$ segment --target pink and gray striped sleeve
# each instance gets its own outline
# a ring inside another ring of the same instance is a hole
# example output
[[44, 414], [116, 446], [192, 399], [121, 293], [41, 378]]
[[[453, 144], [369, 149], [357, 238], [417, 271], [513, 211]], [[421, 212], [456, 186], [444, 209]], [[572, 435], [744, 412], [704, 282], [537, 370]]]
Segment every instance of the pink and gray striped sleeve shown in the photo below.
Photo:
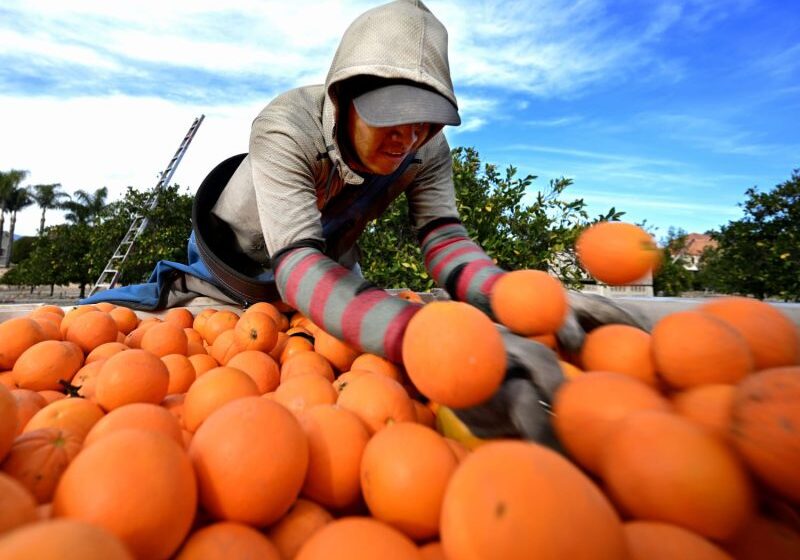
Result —
[[283, 300], [297, 309], [326, 331], [362, 351], [378, 354], [396, 363], [401, 363], [402, 339], [408, 322], [421, 306], [394, 296], [373, 286], [361, 277], [327, 257], [318, 249], [310, 247], [298, 247], [281, 255], [276, 268], [276, 283]]

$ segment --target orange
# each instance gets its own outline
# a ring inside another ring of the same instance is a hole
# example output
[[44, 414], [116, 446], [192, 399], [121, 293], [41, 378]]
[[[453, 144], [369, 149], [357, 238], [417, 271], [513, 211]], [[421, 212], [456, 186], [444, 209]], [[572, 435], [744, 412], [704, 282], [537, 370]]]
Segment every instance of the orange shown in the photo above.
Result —
[[234, 328], [234, 341], [240, 351], [245, 350], [255, 350], [267, 352], [273, 349], [277, 341], [278, 335], [278, 327], [273, 319], [267, 314], [255, 311], [251, 311], [242, 315], [238, 320]]
[[214, 308], [206, 308], [195, 315], [192, 326], [192, 328], [200, 334], [205, 338], [204, 331], [205, 325], [209, 317], [217, 312], [218, 310]]
[[327, 524], [306, 541], [295, 558], [297, 560], [422, 560], [421, 554], [414, 543], [400, 532], [372, 518], [360, 517], [344, 517]]
[[543, 271], [537, 270], [518, 270], [501, 275], [491, 288], [490, 297], [490, 306], [497, 320], [514, 332], [526, 336], [553, 333], [560, 328], [567, 316], [568, 305], [566, 291], [559, 280]]
[[533, 443], [501, 440], [487, 443], [474, 450], [459, 466], [451, 478], [446, 490], [442, 507], [440, 539], [447, 558], [494, 558], [506, 560], [556, 559], [626, 559], [627, 555], [621, 523], [614, 509], [598, 488], [576, 467], [563, 457], [548, 449]]
[[95, 525], [70, 519], [56, 519], [26, 525], [0, 541], [0, 556], [5, 560], [28, 560], [33, 558], [39, 560], [134, 560], [134, 556], [119, 539], [104, 529]]
[[19, 356], [32, 345], [45, 340], [45, 335], [40, 325], [33, 319], [26, 317], [19, 317], [9, 319], [0, 323], [0, 371], [9, 370], [11, 369]]
[[732, 419], [730, 432], [736, 448], [754, 474], [769, 486], [794, 502], [800, 503], [800, 472], [797, 467], [800, 461], [800, 366], [765, 369], [742, 381], [736, 389], [733, 399]]
[[21, 354], [14, 365], [13, 375], [17, 385], [21, 388], [36, 390], [55, 390], [64, 389], [60, 382], [69, 383], [75, 374], [82, 367], [84, 357], [82, 351], [74, 343], [57, 340], [45, 340], [31, 346]]
[[188, 348], [188, 339], [182, 327], [175, 323], [165, 321], [155, 325], [144, 333], [140, 345], [141, 349], [148, 351], [159, 357], [161, 357], [171, 354], [177, 354], [186, 355]]
[[169, 354], [160, 358], [167, 368], [169, 376], [169, 381], [167, 389], [167, 394], [184, 393], [188, 390], [197, 377], [196, 372], [192, 363], [187, 356], [180, 354]]
[[[36, 502], [32, 494], [26, 489], [24, 485], [6, 473], [0, 472], [0, 537], [4, 537], [13, 529], [37, 520], [36, 507]], [[4, 538], [0, 538], [1, 545]]]
[[731, 539], [725, 543], [725, 547], [736, 560], [795, 560], [800, 557], [800, 533], [777, 521], [760, 515], [757, 515]]
[[198, 377], [210, 370], [219, 366], [219, 363], [211, 356], [207, 354], [196, 354], [188, 357], [194, 368], [197, 376]]
[[226, 366], [241, 370], [253, 379], [257, 387], [260, 394], [262, 394], [273, 391], [277, 388], [280, 382], [280, 368], [277, 362], [268, 354], [260, 351], [250, 350], [246, 350], [236, 354], [227, 362]]
[[361, 497], [360, 466], [364, 450], [370, 437], [366, 428], [356, 415], [345, 409], [330, 405], [320, 405], [301, 411], [298, 415], [298, 419], [307, 437], [309, 452], [308, 468], [302, 491], [303, 495], [322, 505], [336, 509], [341, 509], [354, 505]]
[[164, 407], [148, 403], [132, 403], [120, 407], [113, 410], [99, 420], [88, 433], [84, 441], [84, 448], [111, 434], [126, 429], [139, 429], [159, 433], [181, 445], [184, 444], [180, 426], [176, 418]]
[[23, 430], [23, 434], [43, 428], [57, 428], [71, 431], [83, 441], [89, 431], [99, 419], [103, 417], [103, 412], [97, 404], [82, 398], [64, 398], [50, 403], [38, 411], [29, 421]]
[[324, 508], [315, 502], [299, 498], [284, 517], [268, 529], [267, 535], [278, 549], [282, 558], [289, 559], [294, 558], [301, 547], [313, 534], [333, 520], [333, 516]]
[[625, 524], [624, 531], [630, 554], [630, 560], [673, 560], [679, 558], [697, 560], [733, 560], [730, 556], [717, 546], [697, 534], [678, 526], [665, 523], [646, 521], [634, 521]]
[[2, 465], [2, 470], [23, 484], [39, 504], [51, 502], [57, 485], [64, 471], [81, 449], [82, 442], [80, 437], [67, 429], [51, 428], [42, 428], [22, 434], [15, 441], [8, 455]]
[[126, 335], [135, 329], [138, 325], [139, 319], [135, 312], [128, 308], [118, 306], [109, 312], [109, 314], [116, 324], [119, 331]]
[[[191, 463], [182, 447], [162, 434], [135, 429], [126, 429], [109, 434], [82, 450], [65, 471], [57, 488], [53, 502], [53, 512], [56, 517], [66, 517], [88, 522], [108, 530], [122, 540], [138, 558], [166, 559], [175, 552], [188, 533], [195, 515], [197, 504], [197, 489]], [[135, 451], [135, 461], [130, 455]]]
[[476, 405], [490, 398], [499, 387], [505, 375], [506, 367], [506, 356], [502, 338], [492, 321], [478, 309], [466, 303], [451, 301], [437, 302], [426, 304], [412, 318], [407, 327], [402, 345], [403, 362], [410, 379], [423, 395], [445, 406], [464, 407]]
[[716, 383], [736, 383], [753, 371], [754, 366], [752, 354], [744, 338], [732, 327], [724, 321], [706, 313], [691, 310], [672, 313], [662, 318], [653, 326], [651, 339], [654, 361], [658, 374], [667, 384], [676, 389], [684, 389], [698, 385]]
[[204, 337], [209, 344], [213, 344], [219, 334], [223, 332], [234, 328], [239, 319], [239, 315], [232, 311], [227, 310], [223, 310], [212, 314], [208, 317], [203, 326], [202, 331], [195, 327]]
[[351, 381], [344, 390], [340, 390], [337, 402], [339, 406], [353, 412], [363, 421], [370, 433], [374, 433], [395, 422], [416, 422], [416, 412], [410, 398], [403, 387], [399, 383], [381, 374], [368, 372]]
[[126, 344], [115, 341], [102, 344], [93, 349], [86, 357], [84, 363], [88, 364], [98, 360], [102, 360], [122, 351], [130, 349]]
[[166, 395], [169, 382], [169, 373], [167, 367], [156, 355], [141, 349], [132, 349], [114, 355], [104, 361], [97, 377], [95, 388], [95, 399], [102, 408], [108, 411], [123, 405], [135, 402], [143, 402], [157, 404], [161, 402]]
[[178, 326], [183, 329], [193, 327], [194, 317], [190, 310], [183, 307], [169, 309], [162, 317], [164, 322], [176, 324]]
[[174, 560], [248, 559], [271, 560], [282, 560], [280, 553], [273, 543], [261, 533], [255, 529], [243, 524], [232, 522], [218, 522], [204, 527], [192, 533]]
[[[17, 415], [17, 424], [16, 435], [20, 434], [27, 423], [33, 415], [46, 405], [47, 401], [38, 392], [25, 389], [12, 389], [11, 393], [16, 403]], [[13, 422], [8, 422], [8, 426], [13, 425]]]
[[671, 409], [670, 403], [651, 387], [631, 377], [616, 373], [606, 372], [588, 372], [561, 386], [555, 396], [553, 424], [559, 440], [573, 459], [583, 467], [593, 472], [597, 472], [600, 466], [601, 454], [607, 439], [615, 430], [615, 424], [629, 414], [638, 410], [658, 410], [667, 411]]
[[234, 329], [229, 329], [220, 333], [215, 339], [213, 344], [208, 348], [208, 352], [216, 361], [222, 365], [226, 365], [228, 361], [241, 350], [235, 343], [235, 333]]
[[82, 315], [89, 312], [96, 311], [100, 311], [100, 309], [93, 305], [83, 305], [74, 307], [68, 311], [67, 310], [60, 324], [60, 328], [62, 335], [66, 336], [67, 331], [72, 322]]
[[403, 378], [401, 368], [384, 357], [369, 353], [363, 353], [356, 358], [351, 365], [350, 370], [364, 370], [382, 374], [387, 376], [401, 383]]
[[283, 405], [289, 410], [296, 414], [304, 410], [320, 404], [332, 404], [336, 403], [338, 395], [330, 381], [323, 377], [315, 374], [296, 375], [281, 383], [274, 391], [273, 400]]
[[761, 369], [800, 364], [800, 332], [795, 324], [777, 307], [765, 302], [750, 298], [738, 297], [722, 297], [703, 304], [696, 309], [711, 314], [727, 322], [744, 337], [753, 355], [756, 369]]
[[333, 383], [334, 389], [338, 392], [336, 393], [341, 393], [348, 385], [351, 382], [356, 378], [369, 373], [375, 373], [364, 370], [351, 370], [351, 371], [343, 373], [337, 377]]
[[361, 464], [361, 484], [365, 500], [373, 516], [389, 524], [415, 540], [429, 539], [438, 535], [442, 503], [447, 485], [459, 462], [444, 439], [433, 430], [415, 423], [400, 423], [390, 425], [374, 435], [366, 445]]
[[259, 394], [255, 382], [246, 374], [238, 369], [222, 366], [205, 373], [194, 382], [186, 393], [183, 410], [184, 425], [190, 432], [194, 432], [210, 414], [232, 400], [248, 396], [255, 396]]
[[607, 324], [588, 332], [580, 352], [580, 359], [583, 369], [587, 371], [605, 371], [621, 373], [638, 379], [652, 386], [656, 386], [655, 367], [652, 354], [651, 335], [643, 330], [628, 325], [618, 324]]
[[581, 233], [576, 243], [577, 256], [582, 266], [597, 280], [614, 285], [627, 284], [640, 279], [659, 265], [661, 256], [657, 246], [651, 236], [640, 227], [629, 223], [605, 221], [594, 224]]
[[734, 397], [736, 390], [735, 386], [720, 384], [711, 384], [699, 386], [677, 394], [673, 396], [672, 401], [676, 412], [682, 416], [694, 422], [725, 441], [728, 437], [732, 418]]
[[71, 384], [78, 388], [77, 395], [89, 400], [94, 401], [95, 397], [97, 378], [101, 369], [105, 359], [99, 359], [83, 366], [74, 376]]
[[117, 341], [119, 331], [116, 323], [108, 313], [101, 311], [89, 311], [78, 316], [69, 324], [64, 339], [78, 345], [83, 352], [87, 354], [97, 347], [105, 343]]
[[747, 473], [732, 452], [718, 439], [691, 422], [673, 414], [648, 410], [631, 413], [616, 426], [615, 433], [608, 437], [602, 458], [601, 475], [612, 498], [622, 510], [635, 518], [675, 524], [712, 539], [726, 539], [735, 534], [754, 513], [754, 496]]
[[308, 445], [303, 431], [295, 417], [281, 405], [261, 397], [244, 397], [228, 403], [210, 415], [200, 427], [192, 438], [189, 450], [197, 477], [201, 504], [214, 518], [241, 522], [260, 527], [273, 523], [282, 517], [296, 500], [304, 481], [308, 462]]
[[286, 359], [280, 368], [280, 379], [282, 383], [294, 376], [310, 373], [316, 374], [326, 379], [330, 382], [333, 382], [335, 377], [333, 368], [330, 362], [323, 356], [316, 352], [299, 352]]
[[353, 362], [360, 353], [347, 343], [321, 329], [314, 335], [314, 351], [322, 355], [340, 372], [349, 371]]

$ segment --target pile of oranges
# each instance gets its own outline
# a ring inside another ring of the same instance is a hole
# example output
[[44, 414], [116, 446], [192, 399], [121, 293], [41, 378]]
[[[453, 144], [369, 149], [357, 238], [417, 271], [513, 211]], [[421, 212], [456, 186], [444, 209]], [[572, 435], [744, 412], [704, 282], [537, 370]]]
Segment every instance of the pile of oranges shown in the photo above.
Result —
[[146, 318], [127, 308], [102, 303], [65, 309], [48, 305], [0, 324], [0, 558], [177, 559], [223, 558], [310, 559], [649, 559], [800, 559], [800, 336], [795, 325], [771, 305], [747, 298], [721, 298], [660, 319], [650, 333], [625, 325], [605, 325], [590, 332], [579, 355], [561, 354], [555, 334], [569, 312], [564, 287], [544, 273], [521, 271], [507, 274], [493, 289], [491, 305], [497, 318], [512, 331], [551, 346], [559, 355], [566, 380], [552, 404], [559, 449], [519, 440], [481, 440], [445, 424], [453, 418], [450, 409], [482, 403], [500, 387], [507, 365], [502, 338], [489, 318], [466, 303], [433, 301], [413, 316], [404, 339], [402, 366], [355, 350], [284, 304], [258, 303], [245, 310], [177, 308]]

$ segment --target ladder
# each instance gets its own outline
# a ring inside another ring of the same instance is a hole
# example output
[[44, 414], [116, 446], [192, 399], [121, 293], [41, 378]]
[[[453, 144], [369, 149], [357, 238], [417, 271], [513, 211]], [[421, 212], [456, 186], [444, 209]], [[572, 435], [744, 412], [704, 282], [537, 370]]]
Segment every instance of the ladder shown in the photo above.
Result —
[[127, 232], [109, 260], [89, 293], [90, 296], [102, 290], [113, 288], [118, 280], [121, 268], [131, 251], [136, 240], [147, 228], [149, 221], [148, 215], [157, 205], [159, 193], [168, 186], [176, 169], [204, 118], [203, 113], [194, 120], [185, 136], [181, 142], [175, 154], [161, 174], [159, 179], [151, 194], [150, 201], [145, 211], [135, 215]]

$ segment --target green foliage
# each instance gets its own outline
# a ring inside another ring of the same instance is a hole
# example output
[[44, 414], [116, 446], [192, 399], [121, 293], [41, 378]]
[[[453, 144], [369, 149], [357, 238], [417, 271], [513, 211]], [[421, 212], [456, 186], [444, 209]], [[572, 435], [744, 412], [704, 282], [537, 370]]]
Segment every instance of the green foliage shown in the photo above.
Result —
[[72, 208], [81, 219], [71, 224], [64, 224], [46, 228], [44, 234], [37, 239], [28, 257], [2, 277], [2, 283], [20, 285], [64, 285], [77, 282], [84, 289], [95, 282], [127, 231], [137, 213], [145, 212], [149, 220], [148, 227], [138, 239], [121, 269], [120, 285], [146, 281], [158, 260], [186, 261], [186, 244], [191, 228], [192, 195], [179, 193], [180, 186], [175, 185], [165, 189], [160, 193], [156, 207], [149, 211], [150, 193], [129, 188], [123, 200], [108, 205], [100, 212], [86, 211], [77, 207]]
[[[623, 214], [611, 208], [606, 214], [590, 220], [583, 199], [568, 201], [562, 199], [563, 192], [572, 184], [571, 179], [563, 178], [551, 181], [546, 191], [539, 191], [527, 202], [536, 176], [517, 177], [517, 169], [512, 166], [500, 173], [495, 165], [481, 163], [478, 152], [472, 148], [458, 148], [453, 151], [453, 178], [459, 215], [470, 236], [504, 269], [511, 270], [526, 268], [551, 269], [567, 284], [575, 285], [581, 275], [575, 263], [573, 248], [577, 235], [593, 220], [616, 220]], [[359, 242], [363, 252], [362, 266], [366, 277], [379, 286], [391, 288], [406, 287], [419, 291], [427, 290], [435, 285], [425, 269], [416, 237], [410, 226], [406, 201], [400, 196], [380, 218], [369, 225]]]
[[671, 227], [668, 231], [667, 237], [663, 242], [661, 266], [653, 276], [653, 290], [656, 295], [665, 296], [679, 296], [684, 292], [692, 289], [695, 283], [694, 272], [687, 269], [688, 261], [686, 257], [681, 254], [686, 247], [686, 240], [687, 232], [682, 229], [675, 229]]
[[746, 215], [740, 220], [730, 222], [718, 232], [711, 232], [712, 237], [719, 243], [718, 248], [706, 252], [702, 261], [701, 277], [703, 284], [721, 293], [751, 295], [760, 299], [775, 298], [800, 302], [800, 170], [794, 170], [790, 179], [767, 192], [758, 192], [754, 187], [746, 190], [747, 200], [741, 205]]
[[22, 237], [14, 241], [11, 262], [13, 264], [17, 264], [28, 258], [33, 250], [36, 243], [37, 237], [27, 236], [26, 237]]

